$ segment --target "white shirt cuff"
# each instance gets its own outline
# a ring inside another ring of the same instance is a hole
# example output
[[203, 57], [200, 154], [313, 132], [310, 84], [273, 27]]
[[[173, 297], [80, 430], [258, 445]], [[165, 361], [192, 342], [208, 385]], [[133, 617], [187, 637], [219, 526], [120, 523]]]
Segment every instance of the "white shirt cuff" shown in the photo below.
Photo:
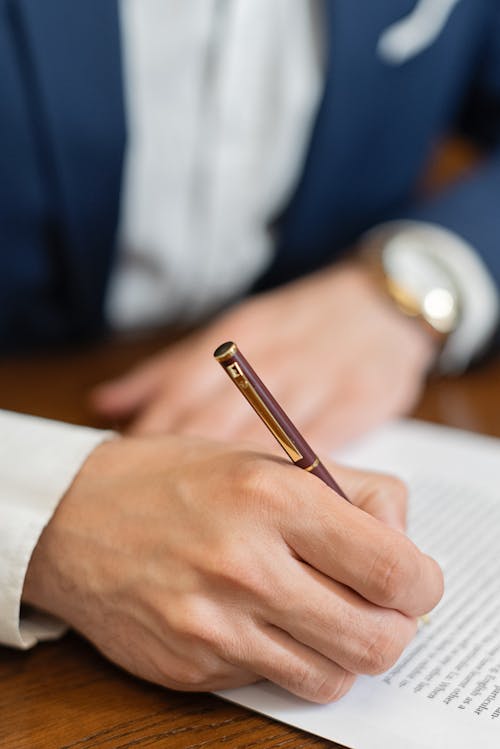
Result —
[[425, 244], [426, 253], [434, 256], [441, 266], [447, 268], [459, 292], [461, 307], [461, 318], [457, 328], [448, 338], [439, 359], [439, 370], [444, 373], [462, 372], [477, 355], [485, 349], [495, 332], [498, 323], [500, 312], [499, 291], [490, 273], [479, 254], [473, 247], [455, 232], [436, 224], [425, 222], [405, 220], [389, 222], [375, 228], [390, 230], [393, 236], [407, 234]]
[[52, 618], [30, 610], [20, 619], [21, 597], [27, 568], [33, 551], [44, 528], [51, 518], [59, 502], [88, 456], [99, 444], [113, 436], [112, 432], [91, 429], [0, 410], [0, 643], [24, 649], [31, 647], [40, 640], [53, 639], [64, 632], [65, 626]]

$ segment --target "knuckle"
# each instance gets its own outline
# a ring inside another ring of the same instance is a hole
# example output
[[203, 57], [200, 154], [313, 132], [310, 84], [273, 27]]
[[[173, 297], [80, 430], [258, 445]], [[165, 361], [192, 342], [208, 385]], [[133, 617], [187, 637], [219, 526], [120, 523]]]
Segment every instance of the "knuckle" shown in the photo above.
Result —
[[236, 590], [255, 601], [267, 602], [273, 599], [274, 591], [269, 575], [265, 571], [261, 562], [251, 556], [248, 550], [240, 548], [228, 550], [220, 555], [214, 561], [214, 573], [219, 585], [230, 590]]
[[357, 659], [357, 669], [360, 673], [374, 675], [382, 673], [388, 670], [396, 661], [404, 648], [406, 643], [399, 634], [394, 626], [390, 626], [386, 621], [373, 629], [368, 639], [360, 650]]
[[232, 468], [232, 481], [238, 496], [244, 501], [265, 501], [270, 493], [267, 488], [268, 482], [269, 461], [260, 455], [255, 453], [248, 452], [240, 456], [239, 460], [235, 461]]
[[209, 688], [210, 683], [217, 677], [217, 665], [214, 659], [207, 658], [202, 653], [196, 653], [195, 657], [174, 657], [168, 656], [164, 659], [160, 658], [155, 661], [156, 672], [154, 680], [167, 688], [185, 691], [200, 691]]
[[235, 475], [242, 488], [252, 492], [261, 490], [264, 483], [264, 475], [266, 470], [267, 462], [266, 458], [260, 453], [249, 450], [242, 454], [234, 467]]
[[368, 475], [372, 485], [371, 496], [378, 502], [388, 503], [405, 506], [407, 502], [408, 494], [408, 488], [404, 481], [395, 476], [384, 474], [370, 473]]
[[400, 560], [393, 555], [384, 561], [378, 581], [378, 585], [379, 599], [382, 604], [389, 607], [397, 600], [401, 592], [404, 588], [405, 576]]
[[408, 494], [408, 489], [406, 483], [396, 476], [387, 476], [385, 479], [385, 493], [390, 496], [394, 500], [402, 503], [406, 503]]
[[381, 549], [375, 560], [369, 575], [369, 586], [374, 602], [386, 607], [392, 607], [412, 584], [416, 565], [412, 564], [414, 554], [411, 546], [405, 547], [404, 539], [394, 533], [392, 541]]
[[289, 581], [272, 562], [274, 560], [259, 559], [257, 554], [253, 554], [247, 550], [241, 550], [225, 556], [220, 562], [215, 562], [214, 578], [219, 589], [228, 591], [230, 595], [237, 596], [239, 600], [245, 601], [252, 610], [267, 614], [271, 612], [280, 612], [291, 606], [296, 594], [294, 587]]
[[325, 677], [317, 674], [316, 670], [311, 668], [309, 664], [296, 664], [288, 673], [283, 676], [282, 682], [286, 689], [297, 695], [310, 701], [316, 701], [316, 696], [323, 688]]
[[169, 630], [196, 649], [202, 646], [207, 649], [214, 650], [220, 643], [222, 636], [220, 628], [216, 626], [216, 622], [207, 606], [203, 603], [190, 596], [176, 606], [174, 611], [169, 611], [166, 617]]
[[399, 478], [391, 475], [372, 472], [365, 472], [365, 482], [362, 488], [361, 495], [363, 499], [363, 505], [373, 508], [374, 512], [369, 510], [370, 514], [377, 515], [379, 511], [390, 506], [395, 507], [400, 510], [402, 515], [404, 515], [407, 507], [408, 491], [407, 485]]
[[165, 669], [165, 676], [160, 681], [163, 685], [176, 690], [193, 692], [194, 691], [211, 691], [222, 688], [228, 684], [228, 680], [234, 680], [234, 675], [230, 667], [216, 659], [206, 659], [200, 658], [195, 662], [192, 657], [189, 661], [176, 664], [172, 669]]
[[290, 465], [256, 452], [247, 451], [239, 456], [239, 460], [233, 463], [231, 479], [235, 495], [245, 507], [251, 506], [256, 513], [268, 517], [276, 517], [289, 510], [292, 499], [283, 488], [283, 465], [289, 471]]
[[181, 689], [185, 691], [202, 691], [210, 678], [210, 676], [203, 667], [195, 663], [187, 663], [176, 668], [175, 672], [171, 676], [175, 682], [179, 684]]
[[286, 609], [290, 602], [290, 596], [284, 585], [276, 580], [273, 582], [271, 575], [264, 575], [259, 572], [254, 578], [249, 589], [254, 601], [261, 608], [263, 612], [281, 612]]
[[223, 649], [224, 638], [224, 634], [221, 628], [213, 621], [207, 620], [199, 623], [195, 631], [195, 638], [198, 644], [202, 646], [204, 650], [211, 652], [217, 652]]
[[343, 669], [337, 668], [328, 673], [320, 671], [316, 668], [311, 668], [310, 664], [301, 664], [300, 667], [296, 665], [292, 672], [286, 675], [282, 681], [283, 685], [291, 692], [311, 702], [325, 704], [339, 700], [351, 687], [355, 677]]
[[321, 704], [326, 704], [337, 701], [349, 690], [353, 683], [354, 677], [345, 670], [340, 670], [334, 674], [326, 676], [317, 680], [314, 692], [311, 696], [311, 701]]

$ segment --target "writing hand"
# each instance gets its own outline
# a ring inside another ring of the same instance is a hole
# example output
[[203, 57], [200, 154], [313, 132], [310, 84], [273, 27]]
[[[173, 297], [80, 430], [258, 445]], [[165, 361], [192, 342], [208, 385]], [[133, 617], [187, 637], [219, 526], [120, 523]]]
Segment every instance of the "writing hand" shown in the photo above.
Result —
[[23, 600], [65, 620], [95, 644], [102, 653], [136, 675], [171, 688], [185, 690], [211, 690], [243, 685], [265, 677], [305, 699], [324, 703], [338, 698], [348, 691], [358, 673], [380, 673], [392, 665], [416, 632], [416, 617], [433, 608], [442, 594], [442, 575], [436, 563], [419, 551], [398, 528], [404, 523], [405, 500], [403, 487], [396, 480], [334, 467], [334, 471], [357, 507], [340, 498], [319, 480], [285, 461], [237, 445], [229, 446], [186, 437], [123, 438], [101, 445], [91, 454], [42, 535], [31, 560], [26, 579]]

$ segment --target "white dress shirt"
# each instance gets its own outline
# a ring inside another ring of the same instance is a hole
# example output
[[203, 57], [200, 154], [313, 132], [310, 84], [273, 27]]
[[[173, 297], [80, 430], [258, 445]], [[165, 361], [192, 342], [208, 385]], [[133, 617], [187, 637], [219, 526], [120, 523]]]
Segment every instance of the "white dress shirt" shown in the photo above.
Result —
[[20, 601], [26, 570], [33, 550], [43, 529], [86, 458], [96, 446], [109, 437], [110, 433], [12, 413], [0, 411], [0, 642], [21, 648], [31, 647], [41, 635], [46, 639], [59, 635], [62, 627], [47, 617], [29, 616], [19, 622]]
[[[200, 316], [243, 293], [270, 262], [273, 249], [268, 223], [287, 202], [300, 172], [322, 89], [321, 42], [316, 14], [322, 7], [314, 0], [120, 0], [129, 135], [126, 154], [118, 255], [107, 301], [107, 318], [117, 330]], [[29, 559], [41, 533], [86, 456], [110, 434], [4, 412], [0, 414], [0, 642], [22, 648], [59, 634], [62, 626], [44, 617], [19, 618], [22, 587]], [[495, 323], [499, 308], [493, 284], [479, 257], [462, 240], [435, 227], [421, 225], [428, 247], [434, 245], [439, 255], [445, 241], [447, 262], [457, 262], [457, 279], [476, 317], [468, 317], [468, 335], [456, 336], [455, 361], [467, 361]], [[486, 313], [471, 302], [486, 297], [491, 302]], [[405, 224], [400, 231], [415, 230]]]
[[301, 170], [322, 87], [319, 35], [315, 22], [318, 0], [121, 0], [130, 140], [125, 163], [125, 181], [119, 237], [120, 251], [112, 279], [107, 308], [110, 324], [118, 329], [160, 323], [177, 318], [196, 319], [234, 298], [249, 288], [271, 259], [272, 239], [267, 226], [285, 204]]

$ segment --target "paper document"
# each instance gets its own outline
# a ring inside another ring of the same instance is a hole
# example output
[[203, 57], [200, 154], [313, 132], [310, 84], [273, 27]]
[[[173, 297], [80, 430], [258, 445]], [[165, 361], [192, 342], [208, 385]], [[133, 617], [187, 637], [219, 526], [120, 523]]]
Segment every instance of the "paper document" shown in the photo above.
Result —
[[390, 424], [336, 457], [349, 464], [398, 474], [406, 480], [410, 488], [409, 534], [421, 549], [435, 557], [442, 567], [445, 577], [445, 596], [393, 668], [381, 676], [359, 678], [351, 692], [337, 703], [325, 706], [311, 705], [268, 683], [222, 692], [225, 698], [312, 733], [357, 749], [500, 749], [500, 441], [467, 433], [412, 421]]

